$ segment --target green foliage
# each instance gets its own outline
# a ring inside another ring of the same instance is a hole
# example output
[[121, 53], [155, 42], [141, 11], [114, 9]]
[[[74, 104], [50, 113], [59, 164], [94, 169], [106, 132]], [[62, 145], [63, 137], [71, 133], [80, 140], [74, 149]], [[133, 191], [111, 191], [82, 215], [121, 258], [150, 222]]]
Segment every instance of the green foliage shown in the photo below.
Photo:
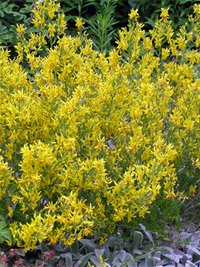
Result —
[[31, 7], [30, 3], [34, 2], [32, 1], [34, 0], [26, 0], [26, 3], [24, 4], [20, 1], [8, 0], [4, 0], [0, 2], [0, 40], [3, 46], [12, 45], [16, 42], [16, 25], [20, 23], [22, 23], [27, 24], [30, 19], [29, 19], [31, 12]]
[[75, 1], [65, 0], [61, 0], [57, 1], [60, 2], [62, 10], [66, 15], [67, 13], [67, 20], [72, 19], [70, 18], [74, 18], [77, 16], [84, 16], [87, 12], [88, 14], [88, 10], [94, 9], [98, 8], [99, 4], [98, 1], [90, 0], [79, 0]]
[[143, 22], [147, 25], [153, 26], [156, 20], [159, 19], [159, 16], [161, 8], [169, 8], [169, 12], [170, 18], [173, 22], [176, 29], [181, 25], [182, 25], [186, 22], [188, 15], [192, 13], [192, 9], [194, 4], [199, 2], [200, 1], [190, 0], [164, 0], [160, 1], [156, 0], [157, 1], [141, 0], [128, 0], [128, 1], [130, 5], [133, 9], [138, 9], [141, 17], [142, 22]]
[[17, 17], [18, 13], [14, 11], [14, 8], [16, 8], [16, 5], [11, 3], [8, 2], [10, 1], [1, 1], [0, 6], [0, 35], [3, 40], [7, 43], [11, 43], [14, 41], [14, 37], [13, 20], [15, 20], [16, 21], [21, 19], [21, 17]]
[[156, 201], [150, 208], [150, 211], [148, 215], [147, 213], [143, 220], [140, 220], [144, 223], [145, 223], [148, 228], [152, 229], [160, 234], [162, 234], [166, 224], [166, 221], [169, 225], [173, 225], [177, 227], [180, 227], [181, 218], [180, 209], [180, 202], [176, 200], [169, 200], [165, 199], [163, 195], [160, 195]]
[[87, 32], [92, 39], [94, 43], [94, 48], [99, 51], [103, 52], [107, 52], [111, 49], [112, 45], [116, 37], [117, 29], [116, 25], [117, 21], [116, 18], [117, 6], [118, 0], [105, 0], [101, 1], [87, 0], [72, 1], [66, 0], [60, 0], [62, 11], [66, 14], [66, 18], [68, 22], [69, 29], [67, 30], [74, 35], [74, 27], [73, 22], [77, 16], [83, 18], [86, 23]]
[[99, 10], [95, 15], [90, 18], [86, 20], [89, 26], [88, 32], [89, 32], [92, 39], [93, 40], [95, 49], [96, 49], [102, 52], [107, 52], [111, 49], [112, 45], [111, 44], [113, 40], [116, 35], [116, 28], [115, 30], [114, 26], [116, 23], [115, 14], [114, 16], [116, 9], [116, 0], [111, 0], [107, 1], [101, 1], [99, 6]]
[[[111, 49], [112, 45], [110, 44], [114, 42], [117, 32], [115, 15], [116, 11], [117, 0], [102, 1], [86, 0], [71, 1], [67, 0], [59, 0], [58, 2], [61, 4], [62, 10], [66, 15], [66, 20], [68, 24], [67, 32], [73, 35], [76, 33], [74, 22], [77, 17], [81, 17], [85, 20], [87, 29], [90, 36], [94, 42], [95, 49], [102, 52], [106, 52]], [[26, 0], [25, 3], [18, 3], [7, 0], [0, 3], [0, 39], [3, 46], [12, 45], [16, 43], [16, 24], [24, 24], [31, 31], [35, 31], [35, 27], [31, 27], [31, 22], [32, 18], [31, 11], [35, 7], [34, 0]]]
[[[157, 19], [159, 18], [160, 8], [169, 8], [170, 18], [173, 22], [176, 28], [183, 24], [186, 20], [188, 15], [192, 13], [192, 6], [199, 1], [191, 0], [179, 0], [175, 1], [171, 0], [154, 1], [142, 0], [130, 0], [126, 1], [118, 0], [105, 0], [101, 1], [87, 0], [79, 0], [75, 1], [65, 0], [58, 0], [61, 6], [62, 12], [64, 12], [66, 16], [66, 20], [68, 24], [67, 32], [70, 34], [75, 35], [76, 31], [74, 22], [77, 17], [81, 17], [86, 23], [86, 28], [89, 35], [93, 40], [95, 49], [102, 52], [107, 52], [112, 49], [117, 36], [119, 27], [127, 25], [127, 20], [128, 14], [131, 8], [138, 9], [141, 17], [141, 21], [145, 24], [147, 28], [152, 27]], [[32, 0], [18, 1], [10, 0], [3, 0], [0, 4], [0, 36], [1, 46], [13, 46], [16, 42], [16, 25], [21, 23], [25, 24], [30, 31], [34, 31], [34, 28], [30, 29], [30, 25], [32, 18], [31, 11], [36, 1]]]
[[6, 241], [10, 241], [12, 240], [11, 233], [7, 224], [4, 218], [5, 217], [0, 216], [0, 244], [4, 243]]

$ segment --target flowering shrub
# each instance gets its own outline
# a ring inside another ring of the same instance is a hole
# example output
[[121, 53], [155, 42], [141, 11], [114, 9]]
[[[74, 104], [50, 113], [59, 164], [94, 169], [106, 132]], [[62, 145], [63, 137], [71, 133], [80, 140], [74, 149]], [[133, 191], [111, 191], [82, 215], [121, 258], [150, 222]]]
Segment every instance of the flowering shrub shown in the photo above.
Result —
[[8, 51], [0, 51], [0, 127], [1, 131], [0, 142], [1, 150], [0, 177], [1, 181], [0, 194], [1, 208], [7, 218], [14, 242], [28, 250], [35, 248], [36, 244], [45, 240], [53, 244], [62, 239], [65, 245], [70, 245], [77, 239], [102, 231], [111, 232], [115, 230], [119, 222], [129, 222], [148, 213], [150, 205], [162, 194], [165, 199], [181, 199], [189, 196], [191, 187], [199, 184], [198, 174], [200, 166], [200, 155], [198, 147], [200, 136], [199, 121], [200, 90], [199, 69], [199, 5], [194, 5], [194, 14], [175, 36], [166, 11], [162, 9], [161, 18], [155, 25], [154, 29], [147, 35], [138, 21], [138, 12], [133, 10], [130, 14], [129, 26], [120, 30], [117, 47], [105, 55], [92, 49], [92, 41], [80, 31], [76, 37], [64, 36], [65, 26], [63, 14], [58, 13], [59, 5], [52, 1], [38, 1], [34, 10], [33, 24], [38, 29], [37, 33], [27, 34], [24, 26], [18, 26], [17, 59], [10, 60]]

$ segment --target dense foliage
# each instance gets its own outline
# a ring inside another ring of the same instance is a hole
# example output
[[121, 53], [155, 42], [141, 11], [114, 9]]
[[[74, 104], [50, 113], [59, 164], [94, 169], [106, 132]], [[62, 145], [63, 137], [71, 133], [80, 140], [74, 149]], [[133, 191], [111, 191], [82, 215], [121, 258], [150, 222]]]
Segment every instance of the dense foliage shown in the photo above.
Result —
[[[8, 50], [0, 51], [0, 138], [1, 157], [0, 168], [0, 208], [12, 235], [10, 242], [29, 250], [45, 240], [53, 244], [61, 240], [66, 245], [71, 245], [76, 240], [94, 234], [113, 233], [121, 223], [127, 225], [148, 214], [153, 203], [159, 204], [160, 199], [177, 203], [195, 195], [199, 184], [200, 156], [199, 152], [200, 130], [200, 113], [199, 47], [200, 5], [194, 5], [194, 14], [175, 35], [166, 9], [162, 9], [160, 20], [156, 22], [153, 29], [147, 34], [138, 20], [139, 16], [137, 10], [132, 10], [129, 15], [128, 27], [122, 28], [115, 48], [106, 55], [93, 49], [93, 43], [83, 31], [83, 22], [80, 18], [76, 19], [77, 36], [65, 35], [66, 27], [64, 14], [59, 11], [59, 4], [52, 0], [38, 1], [33, 11], [33, 25], [36, 31], [31, 33], [22, 24], [17, 27], [18, 41], [16, 45], [17, 57], [11, 61]], [[160, 205], [164, 214], [165, 207]]]

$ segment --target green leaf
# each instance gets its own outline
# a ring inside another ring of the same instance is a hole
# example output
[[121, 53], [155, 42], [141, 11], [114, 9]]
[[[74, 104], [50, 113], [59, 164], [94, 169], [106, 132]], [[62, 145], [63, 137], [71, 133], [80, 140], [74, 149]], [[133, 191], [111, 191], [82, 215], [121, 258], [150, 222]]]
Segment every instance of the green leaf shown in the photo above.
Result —
[[4, 221], [6, 220], [1, 220], [0, 223], [0, 243], [2, 243], [8, 240], [11, 240], [12, 239], [11, 234], [6, 222]]
[[134, 239], [133, 244], [134, 248], [137, 249], [141, 247], [142, 246], [143, 238], [144, 238], [142, 233], [139, 231], [134, 231], [133, 236], [133, 241]]
[[73, 262], [72, 253], [69, 252], [67, 253], [60, 254], [60, 257], [65, 259], [66, 266], [69, 267], [73, 267]]
[[148, 267], [154, 267], [155, 265], [155, 263], [153, 259], [147, 256], [146, 258], [145, 256], [145, 260], [144, 265], [141, 266]]
[[86, 255], [81, 257], [78, 261], [79, 262], [75, 262], [77, 263], [73, 266], [75, 267], [83, 267], [87, 265], [91, 255], [91, 253], [90, 253]]
[[184, 4], [190, 2], [194, 2], [191, 0], [179, 0], [179, 4]]
[[4, 13], [1, 9], [0, 12], [0, 17], [4, 18], [2, 17], [4, 17]]
[[152, 236], [150, 232], [147, 230], [146, 231], [146, 227], [142, 224], [141, 223], [139, 224], [145, 234], [151, 243], [154, 245], [154, 241]]

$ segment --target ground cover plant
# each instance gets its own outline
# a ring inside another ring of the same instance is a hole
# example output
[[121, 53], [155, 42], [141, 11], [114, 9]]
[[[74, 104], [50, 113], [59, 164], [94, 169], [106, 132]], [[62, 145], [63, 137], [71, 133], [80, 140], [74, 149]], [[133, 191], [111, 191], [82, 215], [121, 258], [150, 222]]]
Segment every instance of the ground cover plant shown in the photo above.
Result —
[[108, 237], [121, 228], [130, 228], [142, 218], [153, 221], [157, 209], [157, 216], [165, 219], [163, 223], [173, 222], [180, 212], [182, 203], [188, 199], [198, 198], [200, 159], [199, 147], [200, 131], [200, 112], [199, 48], [200, 6], [195, 4], [193, 15], [189, 16], [188, 21], [175, 34], [168, 16], [168, 9], [162, 9], [159, 19], [148, 33], [144, 31], [142, 24], [138, 22], [139, 16], [137, 10], [132, 10], [129, 15], [129, 22], [127, 27], [120, 29], [116, 47], [107, 53], [98, 52], [84, 30], [84, 20], [76, 18], [77, 36], [66, 35], [66, 25], [64, 14], [59, 11], [59, 3], [44, 0], [36, 3], [33, 12], [32, 24], [37, 31], [31, 32], [22, 25], [17, 26], [18, 42], [15, 47], [17, 54], [16, 58], [10, 59], [8, 50], [0, 50], [0, 151], [1, 155], [0, 170], [0, 212], [1, 242], [7, 241], [8, 245], [21, 247], [26, 251], [33, 250], [43, 243], [53, 246], [61, 241], [65, 247], [90, 236]]
[[[120, 234], [108, 238], [104, 244], [100, 245], [97, 238], [83, 239], [79, 241], [75, 241], [74, 245], [66, 247], [60, 242], [53, 246], [49, 246], [45, 244], [38, 245], [34, 253], [25, 253], [21, 248], [12, 248], [9, 252], [0, 254], [1, 263], [2, 262], [6, 264], [2, 266], [29, 267], [36, 266], [40, 267], [47, 266], [53, 266], [82, 267], [86, 266], [111, 267], [140, 267], [144, 266], [151, 267], [161, 266], [170, 267], [198, 267], [200, 262], [199, 247], [200, 233], [199, 231], [191, 233], [189, 227], [186, 232], [184, 231], [174, 231], [170, 233], [171, 240], [163, 242], [159, 241], [152, 237], [151, 233], [141, 224], [140, 231], [133, 231], [129, 238], [125, 238]], [[190, 225], [191, 229], [194, 226]]]

